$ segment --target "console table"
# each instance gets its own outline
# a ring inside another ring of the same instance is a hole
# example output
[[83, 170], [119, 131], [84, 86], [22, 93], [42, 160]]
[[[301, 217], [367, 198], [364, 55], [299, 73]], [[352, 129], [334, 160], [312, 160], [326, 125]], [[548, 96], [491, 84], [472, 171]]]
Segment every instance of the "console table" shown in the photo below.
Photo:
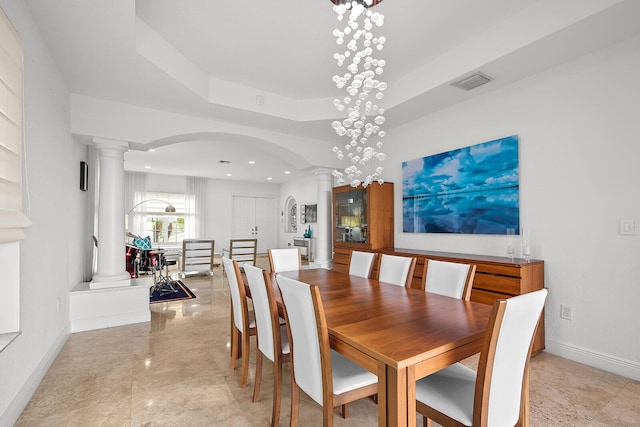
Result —
[[313, 262], [313, 257], [315, 242], [315, 237], [308, 238], [302, 237], [294, 237], [293, 240], [294, 247], [297, 247], [301, 249], [301, 255], [306, 257], [308, 262]]

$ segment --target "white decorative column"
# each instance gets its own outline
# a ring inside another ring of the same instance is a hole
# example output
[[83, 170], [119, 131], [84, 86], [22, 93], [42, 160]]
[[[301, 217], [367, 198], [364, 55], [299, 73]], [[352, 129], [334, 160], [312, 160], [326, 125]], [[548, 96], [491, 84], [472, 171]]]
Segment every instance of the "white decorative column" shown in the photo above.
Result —
[[332, 213], [332, 177], [330, 169], [317, 169], [313, 171], [317, 178], [317, 204], [318, 210], [317, 215], [318, 225], [315, 258], [315, 263], [322, 267], [330, 268], [332, 265], [332, 225], [331, 217]]
[[126, 267], [124, 208], [124, 154], [128, 149], [128, 142], [94, 138], [93, 143], [98, 149], [99, 164], [98, 169], [98, 215], [97, 248], [98, 256], [97, 271], [91, 282], [78, 283], [69, 293], [70, 307], [70, 332], [78, 332], [150, 321], [149, 298], [149, 289], [152, 284], [152, 278], [131, 279]]
[[97, 273], [93, 278], [90, 284], [90, 289], [97, 289], [130, 286], [130, 276], [125, 267], [126, 256], [124, 246], [125, 239], [124, 208], [124, 153], [129, 150], [126, 142], [94, 138], [94, 144], [98, 147], [100, 167], [98, 219], [98, 254]]

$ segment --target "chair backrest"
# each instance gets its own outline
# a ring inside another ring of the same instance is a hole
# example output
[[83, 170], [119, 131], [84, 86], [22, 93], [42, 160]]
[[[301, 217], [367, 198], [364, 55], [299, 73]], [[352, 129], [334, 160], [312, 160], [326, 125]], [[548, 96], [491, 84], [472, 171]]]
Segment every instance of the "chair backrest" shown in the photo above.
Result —
[[257, 239], [231, 239], [229, 246], [229, 259], [236, 260], [241, 268], [246, 264], [255, 265], [257, 256]]
[[270, 266], [272, 272], [294, 271], [300, 269], [302, 264], [301, 259], [300, 248], [288, 248], [286, 249], [268, 249], [268, 253]]
[[214, 252], [215, 240], [207, 239], [184, 239], [182, 243], [182, 272], [195, 272], [212, 271], [214, 267]]
[[224, 270], [228, 279], [232, 303], [234, 326], [244, 334], [248, 329], [248, 310], [246, 298], [246, 293], [239, 268], [238, 263], [226, 257], [222, 257], [222, 261]]
[[260, 268], [245, 263], [244, 269], [250, 291], [254, 309], [257, 332], [257, 337], [258, 347], [262, 354], [275, 363], [275, 352], [280, 351], [274, 343], [281, 343], [278, 311], [273, 290], [269, 276]]
[[384, 282], [400, 286], [410, 287], [410, 285], [415, 267], [416, 261], [416, 257], [406, 257], [383, 254], [379, 257], [378, 272], [378, 280]]
[[547, 294], [547, 288], [517, 296], [504, 300], [496, 300], [480, 358], [476, 383], [474, 406], [474, 425], [515, 425], [520, 415], [522, 393], [528, 371], [528, 365], [535, 329], [542, 312]]
[[423, 278], [423, 290], [459, 299], [468, 300], [470, 299], [472, 285], [476, 270], [476, 266], [467, 264], [425, 259]]
[[[292, 357], [293, 376], [297, 385], [315, 401], [321, 405], [323, 404], [323, 379], [329, 392], [333, 392], [331, 360], [328, 333], [321, 299], [317, 286], [307, 284], [278, 274], [276, 279], [282, 296], [288, 328]], [[327, 362], [323, 366], [322, 359]]]
[[376, 253], [363, 252], [355, 250], [351, 252], [349, 264], [349, 274], [351, 275], [368, 278], [372, 276], [371, 275], [373, 268], [377, 255]]

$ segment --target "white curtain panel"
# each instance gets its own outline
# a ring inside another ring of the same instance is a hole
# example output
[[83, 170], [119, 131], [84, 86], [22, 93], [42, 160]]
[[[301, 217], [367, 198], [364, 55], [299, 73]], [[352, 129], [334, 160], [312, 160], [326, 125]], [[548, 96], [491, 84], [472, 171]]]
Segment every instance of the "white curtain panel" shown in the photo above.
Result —
[[206, 209], [206, 204], [207, 178], [187, 177], [186, 185], [185, 204], [185, 238], [193, 239], [206, 237], [206, 231], [205, 227], [207, 214]]
[[124, 214], [128, 213], [127, 222], [127, 231], [138, 236], [144, 237], [146, 216], [143, 205], [129, 212], [132, 208], [146, 199], [146, 175], [141, 173], [125, 172], [125, 203], [124, 205], [126, 210]]

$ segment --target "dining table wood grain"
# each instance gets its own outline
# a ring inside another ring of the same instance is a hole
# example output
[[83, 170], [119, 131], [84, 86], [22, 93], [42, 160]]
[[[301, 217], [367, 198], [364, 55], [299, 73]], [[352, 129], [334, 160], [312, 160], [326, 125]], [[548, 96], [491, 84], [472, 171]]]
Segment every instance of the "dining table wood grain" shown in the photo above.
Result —
[[415, 381], [440, 369], [480, 352], [486, 331], [492, 307], [484, 304], [452, 298], [415, 289], [402, 287], [326, 269], [303, 269], [298, 271], [282, 272], [272, 276], [277, 301], [282, 308], [282, 302], [277, 286], [277, 275], [282, 275], [310, 284], [318, 285], [323, 303], [332, 348], [379, 376], [378, 417], [380, 426], [416, 426]]

